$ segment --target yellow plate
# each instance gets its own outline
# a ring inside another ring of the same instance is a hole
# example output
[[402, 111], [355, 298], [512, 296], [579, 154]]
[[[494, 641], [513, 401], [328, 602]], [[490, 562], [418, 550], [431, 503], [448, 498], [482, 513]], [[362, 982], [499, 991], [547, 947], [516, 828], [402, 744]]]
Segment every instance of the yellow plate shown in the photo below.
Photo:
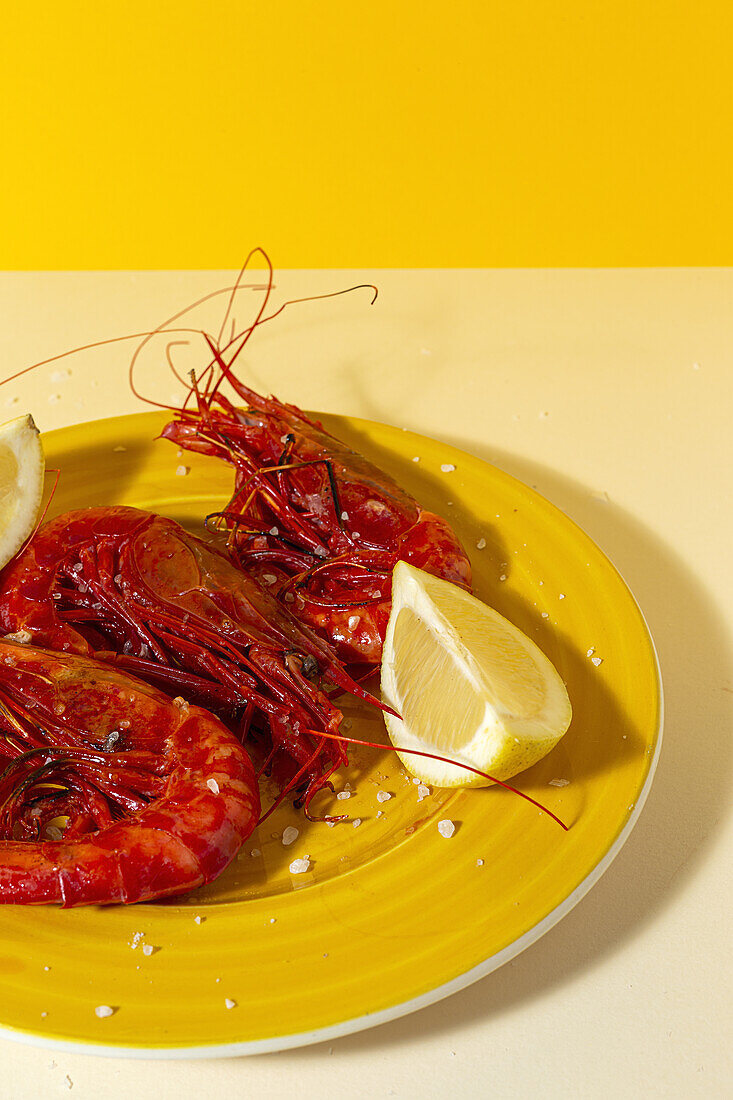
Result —
[[[370, 422], [327, 417], [326, 424], [398, 478], [426, 506], [451, 518], [473, 561], [476, 592], [539, 643], [567, 683], [575, 715], [569, 732], [549, 757], [517, 779], [520, 786], [571, 824], [568, 834], [522, 799], [498, 788], [434, 792], [419, 803], [416, 788], [389, 751], [359, 750], [338, 782], [354, 788], [348, 801], [322, 796], [322, 804], [362, 823], [312, 824], [286, 806], [259, 828], [218, 882], [174, 903], [70, 910], [0, 907], [0, 1034], [65, 1049], [155, 1057], [222, 1055], [262, 1052], [318, 1041], [377, 1024], [431, 1003], [487, 974], [533, 942], [573, 907], [607, 867], [629, 834], [650, 785], [661, 741], [661, 686], [655, 651], [641, 613], [621, 578], [599, 549], [567, 517], [533, 491], [501, 471], [441, 443]], [[178, 458], [172, 444], [153, 440], [163, 421], [157, 412], [92, 422], [50, 433], [44, 439], [48, 464], [62, 470], [52, 513], [86, 505], [129, 504], [158, 511], [198, 530], [202, 517], [227, 498], [232, 477], [224, 465], [201, 456]], [[378, 711], [348, 705], [354, 735], [387, 740]], [[312, 871], [292, 877], [288, 864], [307, 853]], [[451, 840], [440, 836], [436, 823], [448, 817], [459, 826]], [[280, 839], [286, 824], [299, 828], [298, 840], [286, 848]], [[130, 945], [137, 932], [156, 950], [148, 955]], [[116, 1008], [111, 1018], [96, 1018], [99, 1004]], [[186, 477], [175, 475], [181, 462], [191, 469]], [[379, 789], [393, 796], [379, 803]]]

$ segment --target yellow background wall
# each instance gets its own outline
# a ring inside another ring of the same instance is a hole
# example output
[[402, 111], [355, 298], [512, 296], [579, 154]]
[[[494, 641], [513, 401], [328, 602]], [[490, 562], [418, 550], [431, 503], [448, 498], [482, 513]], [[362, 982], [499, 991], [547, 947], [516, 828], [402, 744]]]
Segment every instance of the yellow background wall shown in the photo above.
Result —
[[3, 170], [0, 176], [0, 268], [236, 267], [251, 244], [264, 243], [278, 266], [478, 266], [726, 264], [733, 255], [730, 50], [732, 17], [730, 0], [564, 0], [422, 2], [327, 0], [99, 2], [68, 0], [4, 8], [1, 69]]

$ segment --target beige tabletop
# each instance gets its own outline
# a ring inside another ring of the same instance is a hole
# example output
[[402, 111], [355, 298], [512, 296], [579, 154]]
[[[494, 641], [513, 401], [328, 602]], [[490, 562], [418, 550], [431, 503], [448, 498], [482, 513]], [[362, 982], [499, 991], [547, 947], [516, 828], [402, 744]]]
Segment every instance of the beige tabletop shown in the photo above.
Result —
[[[352, 414], [402, 426], [455, 444], [533, 485], [581, 525], [618, 566], [642, 606], [659, 650], [665, 689], [666, 723], [661, 761], [647, 805], [625, 849], [591, 893], [545, 937], [503, 968], [445, 1001], [375, 1029], [312, 1047], [248, 1059], [152, 1062], [68, 1054], [2, 1041], [0, 1096], [149, 1097], [240, 1096], [403, 1097], [723, 1097], [731, 1094], [731, 1066], [724, 1037], [730, 1017], [731, 712], [733, 708], [731, 540], [733, 273], [727, 270], [278, 272], [276, 299], [330, 291], [361, 281], [377, 282], [381, 296], [371, 308], [367, 292], [293, 307], [254, 338], [245, 360], [250, 383], [311, 409]], [[231, 276], [221, 272], [9, 274], [0, 277], [2, 376], [79, 344], [149, 329], [200, 295], [229, 284]], [[141, 408], [128, 389], [123, 343], [47, 365], [0, 390], [0, 412], [8, 417], [29, 409], [42, 429]], [[140, 379], [165, 400], [174, 390], [153, 361], [141, 364]], [[249, 316], [256, 291], [243, 291], [238, 317]]]

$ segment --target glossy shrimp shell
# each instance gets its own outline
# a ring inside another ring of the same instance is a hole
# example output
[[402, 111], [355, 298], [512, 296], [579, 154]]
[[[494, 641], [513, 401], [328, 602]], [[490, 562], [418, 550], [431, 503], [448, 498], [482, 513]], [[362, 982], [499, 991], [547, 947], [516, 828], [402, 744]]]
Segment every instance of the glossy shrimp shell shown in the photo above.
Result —
[[[0, 841], [0, 899], [3, 903], [79, 905], [147, 902], [184, 892], [213, 881], [229, 863], [257, 823], [260, 810], [258, 786], [248, 754], [221, 722], [204, 710], [170, 698], [154, 688], [92, 659], [0, 641], [0, 726], [6, 738], [0, 756], [10, 761], [0, 779], [3, 837]], [[49, 815], [60, 812], [70, 820], [63, 838], [48, 839], [56, 827], [43, 825]], [[42, 833], [33, 839], [13, 839], [17, 834]]]
[[472, 573], [467, 555], [446, 520], [426, 510], [388, 475], [296, 407], [259, 395], [240, 382], [217, 351], [215, 362], [246, 407], [236, 407], [218, 392], [218, 385], [197, 393], [197, 407], [183, 410], [161, 433], [182, 448], [212, 455], [231, 463], [235, 471], [235, 493], [218, 518], [229, 530], [229, 551], [235, 563], [267, 585], [300, 621], [316, 631], [345, 663], [375, 664], [379, 662], [391, 604], [391, 574], [398, 559], [469, 588]]
[[102, 656], [174, 693], [216, 709], [242, 737], [263, 745], [264, 767], [274, 772], [280, 785], [310, 800], [335, 768], [347, 760], [341, 744], [317, 740], [318, 729], [337, 733], [342, 714], [318, 684], [321, 674], [362, 695], [362, 690], [345, 676], [327, 646], [295, 619], [252, 578], [233, 566], [225, 556], [172, 521], [138, 509], [118, 507], [75, 510], [50, 520], [37, 533], [31, 545], [0, 575], [0, 626], [8, 633], [26, 632], [34, 643], [65, 651]]

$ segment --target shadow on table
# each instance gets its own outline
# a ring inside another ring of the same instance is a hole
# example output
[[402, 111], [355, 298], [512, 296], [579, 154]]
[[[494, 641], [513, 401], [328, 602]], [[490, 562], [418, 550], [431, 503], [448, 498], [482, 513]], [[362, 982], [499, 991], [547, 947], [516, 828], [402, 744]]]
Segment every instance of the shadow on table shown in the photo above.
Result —
[[603, 878], [566, 918], [515, 960], [456, 995], [413, 1014], [364, 1032], [278, 1055], [282, 1059], [320, 1058], [334, 1047], [334, 1054], [378, 1049], [434, 1035], [459, 1031], [462, 1025], [520, 1008], [523, 1004], [548, 994], [622, 948], [677, 899], [703, 864], [718, 825], [729, 811], [731, 783], [731, 733], [733, 729], [733, 669], [729, 637], [712, 598], [673, 550], [615, 504], [597, 500], [584, 485], [514, 455], [473, 446], [472, 452], [534, 487], [574, 519], [600, 545], [621, 572], [641, 605], [658, 649], [665, 691], [665, 732], [658, 770], [645, 808], [630, 839]]

